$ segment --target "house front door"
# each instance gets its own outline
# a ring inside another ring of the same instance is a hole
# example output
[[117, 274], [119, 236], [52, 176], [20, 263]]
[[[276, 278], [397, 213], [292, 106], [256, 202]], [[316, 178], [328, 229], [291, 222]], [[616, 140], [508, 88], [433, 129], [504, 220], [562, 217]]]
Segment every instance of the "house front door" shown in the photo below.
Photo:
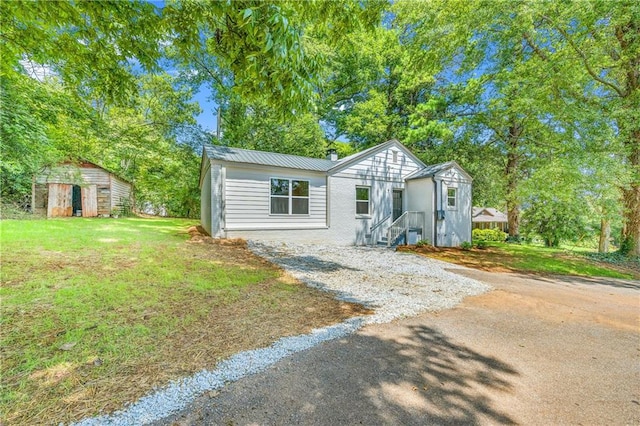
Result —
[[403, 204], [402, 197], [403, 191], [401, 190], [393, 190], [393, 197], [392, 195], [393, 202], [393, 206], [392, 217], [393, 221], [394, 221], [402, 215], [403, 211]]

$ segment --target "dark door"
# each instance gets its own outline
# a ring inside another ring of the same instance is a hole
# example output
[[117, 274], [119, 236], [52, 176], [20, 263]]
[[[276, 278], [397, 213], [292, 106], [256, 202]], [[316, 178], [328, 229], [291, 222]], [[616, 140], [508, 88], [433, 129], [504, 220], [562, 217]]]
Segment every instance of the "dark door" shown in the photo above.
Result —
[[78, 215], [78, 214], [82, 209], [81, 191], [81, 187], [77, 185], [74, 185], [72, 191], [72, 215]]
[[401, 216], [403, 212], [403, 208], [402, 195], [403, 191], [401, 190], [393, 190], [393, 221], [394, 221]]

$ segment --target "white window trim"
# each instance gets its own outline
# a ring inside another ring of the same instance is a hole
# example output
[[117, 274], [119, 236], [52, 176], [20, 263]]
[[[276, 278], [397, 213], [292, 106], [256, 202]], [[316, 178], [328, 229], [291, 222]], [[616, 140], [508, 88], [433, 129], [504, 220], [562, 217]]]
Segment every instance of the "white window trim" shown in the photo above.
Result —
[[[448, 210], [457, 210], [458, 200], [458, 188], [454, 187], [447, 187], [446, 206]], [[449, 205], [449, 199], [451, 198], [449, 195], [449, 190], [453, 190], [454, 191], [454, 195], [453, 197], [454, 201], [454, 205], [452, 206]]]
[[[356, 218], [370, 218], [371, 216], [371, 186], [361, 185], [356, 185], [356, 194], [355, 198], [356, 208]], [[365, 200], [358, 200], [357, 197], [357, 189], [367, 189], [368, 193], [368, 199], [366, 200], [367, 204], [367, 213], [365, 214], [361, 213], [357, 213], [357, 207], [358, 203], [364, 203]]]
[[[269, 177], [268, 185], [269, 205], [269, 216], [285, 216], [308, 217], [310, 216], [310, 208], [311, 206], [310, 201], [311, 185], [309, 180], [301, 178], [277, 177]], [[287, 180], [289, 183], [288, 191], [289, 195], [275, 195], [271, 194], [271, 179], [283, 180]], [[271, 201], [273, 197], [278, 198], [288, 198], [288, 213], [271, 213]], [[309, 195], [305, 197], [306, 196], [292, 196], [292, 181], [294, 180], [303, 182], [307, 182], [308, 186]], [[308, 213], [293, 213], [293, 198], [298, 199], [308, 199]]]

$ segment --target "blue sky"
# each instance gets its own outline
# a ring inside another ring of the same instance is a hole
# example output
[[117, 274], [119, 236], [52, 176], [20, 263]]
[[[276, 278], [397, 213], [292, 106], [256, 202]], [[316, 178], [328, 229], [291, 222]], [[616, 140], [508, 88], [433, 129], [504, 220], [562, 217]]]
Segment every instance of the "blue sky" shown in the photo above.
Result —
[[202, 110], [201, 114], [196, 117], [198, 123], [205, 129], [211, 132], [216, 130], [217, 123], [217, 119], [216, 115], [217, 111], [217, 104], [211, 100], [211, 91], [206, 85], [202, 85], [198, 93], [195, 94], [192, 99], [200, 104]]
[[[196, 117], [197, 122], [206, 130], [215, 132], [217, 124], [216, 113], [217, 115], [217, 104], [211, 100], [211, 91], [206, 85], [202, 85], [197, 93], [193, 96], [192, 100], [198, 102], [202, 110], [202, 113]], [[145, 0], [160, 9], [164, 8], [165, 4], [165, 0]]]

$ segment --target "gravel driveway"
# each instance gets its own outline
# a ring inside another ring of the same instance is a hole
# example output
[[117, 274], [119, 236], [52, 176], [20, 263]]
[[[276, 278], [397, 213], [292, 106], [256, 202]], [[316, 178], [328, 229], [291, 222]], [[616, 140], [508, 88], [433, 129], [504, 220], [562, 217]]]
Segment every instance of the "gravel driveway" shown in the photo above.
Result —
[[298, 279], [314, 287], [334, 293], [338, 298], [348, 301], [360, 303], [375, 310], [375, 314], [364, 321], [368, 323], [385, 323], [401, 317], [413, 316], [422, 312], [448, 309], [460, 303], [464, 297], [480, 294], [489, 290], [489, 286], [481, 282], [452, 273], [445, 270], [451, 264], [413, 254], [397, 252], [382, 248], [344, 246], [344, 247], [318, 245], [280, 244], [257, 242], [250, 242], [249, 247], [253, 252], [282, 267]]
[[570, 277], [547, 277], [456, 269], [459, 273], [490, 283], [495, 290], [464, 301], [453, 309], [427, 313], [385, 324], [373, 324], [345, 337], [333, 340], [287, 358], [267, 370], [229, 385], [217, 392], [202, 397], [182, 412], [154, 424], [160, 426], [222, 425], [500, 425], [640, 425], [640, 341], [639, 324], [640, 281]]
[[394, 319], [451, 308], [459, 303], [467, 296], [480, 294], [489, 290], [490, 286], [470, 278], [463, 277], [445, 270], [450, 264], [416, 255], [396, 252], [381, 248], [355, 247], [287, 245], [261, 242], [250, 242], [249, 247], [255, 253], [281, 266], [295, 277], [311, 286], [334, 293], [337, 298], [362, 304], [373, 309], [375, 314], [364, 317], [356, 317], [342, 323], [316, 330], [306, 335], [283, 338], [266, 348], [242, 352], [218, 364], [216, 369], [211, 371], [206, 370], [172, 383], [156, 392], [142, 398], [121, 411], [108, 415], [85, 419], [77, 424], [85, 426], [147, 424], [159, 420], [183, 409], [201, 395], [221, 388], [244, 377], [258, 373], [287, 357], [322, 343], [344, 337], [357, 331], [365, 324], [390, 322]]

